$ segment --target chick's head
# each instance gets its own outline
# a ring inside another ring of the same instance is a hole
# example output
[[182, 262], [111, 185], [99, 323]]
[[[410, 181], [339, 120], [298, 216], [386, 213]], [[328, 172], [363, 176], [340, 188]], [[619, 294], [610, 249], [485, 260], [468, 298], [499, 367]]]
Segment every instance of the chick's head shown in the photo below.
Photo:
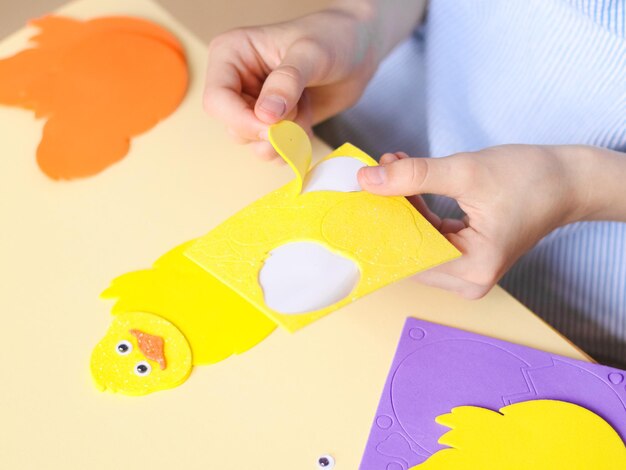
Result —
[[192, 352], [187, 340], [180, 330], [170, 322], [154, 314], [139, 312], [132, 312], [116, 315], [104, 338], [94, 348], [91, 359], [91, 372], [96, 384], [99, 389], [130, 395], [143, 395], [157, 391], [172, 388], [179, 385], [186, 380], [192, 370]]

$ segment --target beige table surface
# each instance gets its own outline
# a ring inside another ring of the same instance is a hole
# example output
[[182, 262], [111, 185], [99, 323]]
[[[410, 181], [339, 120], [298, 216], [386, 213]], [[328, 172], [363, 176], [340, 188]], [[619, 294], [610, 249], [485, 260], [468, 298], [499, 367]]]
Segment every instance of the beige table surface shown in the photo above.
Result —
[[[581, 359], [582, 354], [499, 288], [480, 301], [469, 302], [407, 280], [378, 292], [292, 335], [279, 330], [250, 352], [209, 367], [197, 368], [187, 383], [177, 389], [137, 399], [100, 393], [92, 386], [88, 368], [90, 351], [109, 325], [109, 305], [97, 296], [113, 277], [130, 270], [147, 267], [162, 253], [186, 240], [206, 232], [230, 214], [290, 179], [288, 168], [256, 161], [245, 148], [231, 144], [221, 126], [203, 115], [201, 99], [205, 46], [164, 10], [145, 0], [84, 0], [62, 8], [65, 14], [84, 18], [106, 14], [131, 14], [155, 20], [173, 30], [186, 46], [192, 77], [190, 92], [176, 114], [133, 141], [129, 157], [96, 177], [68, 183], [51, 182], [37, 169], [34, 156], [42, 125], [28, 112], [0, 107], [0, 469], [144, 469], [299, 470], [314, 469], [317, 456], [328, 452], [336, 457], [338, 470], [356, 470], [394, 350], [406, 316], [416, 316]], [[230, 0], [231, 9], [213, 9], [215, 2], [202, 2], [202, 14], [195, 15], [192, 5], [168, 0], [169, 6], [205, 32], [204, 39], [238, 22], [268, 21], [286, 16], [287, 9], [265, 10], [272, 4], [287, 6], [289, 1], [258, 1]], [[0, 57], [22, 48], [27, 36], [23, 30], [0, 44]], [[0, 26], [17, 27], [6, 12], [21, 13], [3, 3]], [[314, 143], [317, 158], [329, 150], [319, 141]], [[289, 12], [306, 11], [306, 5], [291, 6]]]

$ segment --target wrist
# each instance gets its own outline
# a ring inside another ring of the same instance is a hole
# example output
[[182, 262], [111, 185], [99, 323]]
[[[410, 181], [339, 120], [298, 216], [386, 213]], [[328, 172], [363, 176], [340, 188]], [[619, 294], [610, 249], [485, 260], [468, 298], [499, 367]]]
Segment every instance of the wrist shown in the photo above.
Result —
[[624, 183], [626, 179], [626, 156], [618, 152], [603, 148], [590, 146], [575, 145], [558, 147], [557, 155], [565, 169], [566, 179], [570, 181], [572, 198], [569, 205], [568, 222], [605, 220], [626, 221], [626, 187]]
[[331, 3], [330, 10], [342, 12], [354, 18], [357, 25], [357, 35], [361, 44], [366, 44], [366, 48], [372, 54], [376, 67], [397, 44], [408, 37], [416, 26], [422, 22], [426, 12], [427, 0], [335, 0]]
[[333, 58], [334, 66], [338, 68], [352, 69], [371, 64], [374, 70], [378, 64], [374, 59], [376, 55], [374, 43], [371, 32], [372, 26], [371, 22], [345, 7], [340, 8], [332, 7], [301, 17], [287, 24], [289, 28], [291, 39], [289, 43], [304, 39], [312, 39], [322, 46], [328, 55]]

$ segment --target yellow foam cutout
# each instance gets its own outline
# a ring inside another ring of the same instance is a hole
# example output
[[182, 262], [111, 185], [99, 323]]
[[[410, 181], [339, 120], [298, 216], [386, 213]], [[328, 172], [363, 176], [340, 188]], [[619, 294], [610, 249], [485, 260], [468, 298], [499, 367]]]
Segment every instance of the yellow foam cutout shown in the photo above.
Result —
[[310, 166], [312, 157], [312, 147], [309, 139], [305, 131], [296, 124], [290, 121], [282, 121], [269, 128], [268, 134], [269, 140], [276, 151], [288, 164], [292, 169], [296, 175], [298, 183], [296, 186], [298, 192], [300, 192], [304, 183], [304, 180]]
[[[184, 256], [184, 252], [193, 244], [193, 240], [175, 248], [156, 261], [151, 269], [127, 273], [115, 279], [101, 297], [117, 299], [112, 311], [115, 325], [124, 321], [125, 329], [111, 328], [104, 341], [111, 345], [121, 338], [120, 333], [130, 337], [127, 330], [136, 329], [149, 333], [150, 329], [144, 330], [141, 325], [133, 323], [134, 312], [149, 312], [154, 320], [159, 319], [171, 323], [174, 329], [164, 337], [166, 343], [176, 331], [184, 338], [192, 353], [192, 365], [211, 364], [248, 350], [268, 336], [276, 327], [275, 323], [236, 293]], [[166, 385], [153, 383], [153, 388], [143, 386], [143, 394], [179, 385], [180, 381], [171, 380]], [[121, 358], [116, 355], [108, 355], [109, 363], [100, 363], [99, 370], [115, 369]], [[124, 377], [118, 372], [105, 372], [109, 376], [119, 375], [114, 385], [106, 388], [122, 393], [135, 394], [116, 384]], [[168, 367], [177, 365], [174, 359], [166, 355]]]
[[572, 470], [611, 470], [626, 468], [626, 446], [615, 430], [600, 416], [578, 405], [554, 400], [534, 400], [506, 406], [498, 412], [478, 407], [466, 406], [454, 408], [451, 413], [437, 417], [436, 422], [452, 429], [441, 437], [439, 442], [450, 447], [437, 452], [412, 470], [467, 469], [520, 470], [524, 469], [543, 470], [565, 469]]
[[[403, 197], [384, 197], [361, 191], [352, 192], [318, 191], [300, 193], [308, 164], [307, 157], [310, 144], [306, 133], [293, 123], [283, 122], [271, 127], [269, 135], [277, 150], [294, 169], [296, 179], [245, 208], [201, 238], [185, 254], [288, 330], [294, 331], [324, 316], [342, 306], [393, 282], [460, 256], [459, 252]], [[259, 283], [259, 273], [269, 253], [280, 245], [296, 241], [311, 241], [320, 243], [330, 250], [351, 259], [358, 265], [361, 275], [358, 283], [348, 296], [334, 304], [315, 311], [298, 314], [282, 314], [271, 309], [265, 304], [263, 291]], [[351, 157], [371, 166], [378, 164], [371, 157], [351, 144], [344, 144], [322, 160], [327, 160], [338, 157]]]

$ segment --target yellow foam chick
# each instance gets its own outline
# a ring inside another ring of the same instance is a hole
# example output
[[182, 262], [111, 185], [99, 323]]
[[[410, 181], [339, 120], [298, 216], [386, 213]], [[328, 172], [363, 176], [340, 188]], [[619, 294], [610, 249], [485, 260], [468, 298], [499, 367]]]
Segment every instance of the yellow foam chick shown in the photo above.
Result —
[[412, 470], [526, 470], [530, 469], [537, 470], [613, 470], [626, 468], [626, 447], [618, 434], [603, 418], [580, 406], [566, 402], [551, 400], [534, 400], [506, 406], [498, 412], [478, 407], [464, 406], [455, 408], [449, 413], [436, 418], [437, 423], [453, 429], [441, 437], [439, 443], [450, 447], [437, 452], [420, 465], [415, 466]]
[[[194, 241], [193, 240], [175, 248], [157, 260], [151, 269], [127, 273], [114, 280], [109, 288], [103, 292], [102, 297], [117, 299], [113, 309], [113, 322], [102, 341], [96, 347], [92, 355], [92, 375], [100, 388], [131, 395], [139, 395], [177, 386], [185, 380], [195, 365], [211, 364], [248, 350], [264, 339], [276, 328], [276, 324], [237, 294], [187, 258], [184, 253]], [[160, 370], [157, 363], [143, 356], [137, 344], [137, 339], [129, 332], [134, 329], [153, 335], [160, 336], [165, 340], [166, 370]], [[151, 366], [151, 373], [146, 376], [139, 376], [135, 373], [134, 366], [145, 359]], [[122, 340], [129, 341], [133, 347], [133, 353], [120, 356], [115, 346]]]
[[[245, 298], [289, 331], [294, 331], [363, 296], [391, 283], [460, 256], [459, 252], [403, 197], [384, 197], [361, 191], [348, 192], [326, 191], [300, 192], [310, 160], [306, 158], [310, 144], [307, 134], [294, 123], [284, 121], [269, 128], [270, 141], [296, 173], [296, 179], [245, 208], [201, 238], [185, 254]], [[355, 262], [360, 272], [360, 279], [350, 294], [334, 304], [313, 311], [296, 314], [284, 314], [273, 310], [265, 304], [263, 291], [259, 283], [259, 273], [269, 253], [283, 244], [298, 241], [316, 242]], [[339, 157], [351, 157], [371, 166], [378, 164], [371, 157], [351, 144], [344, 144], [321, 161], [326, 161]]]

